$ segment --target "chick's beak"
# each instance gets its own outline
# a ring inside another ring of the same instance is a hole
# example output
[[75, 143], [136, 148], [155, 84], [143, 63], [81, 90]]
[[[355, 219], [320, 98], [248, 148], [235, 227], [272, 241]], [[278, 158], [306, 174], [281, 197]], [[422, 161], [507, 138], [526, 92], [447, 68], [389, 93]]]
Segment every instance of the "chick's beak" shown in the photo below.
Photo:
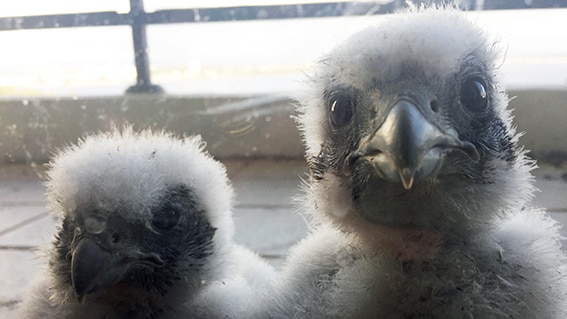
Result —
[[375, 167], [381, 177], [394, 183], [400, 183], [407, 190], [411, 189], [415, 181], [424, 179], [432, 175], [441, 167], [444, 157], [444, 152], [448, 149], [458, 149], [464, 152], [474, 161], [478, 161], [480, 156], [477, 150], [471, 143], [462, 141], [456, 137], [442, 131], [427, 118], [416, 104], [407, 99], [399, 99], [390, 109], [381, 125], [373, 135], [361, 140], [358, 150], [354, 153], [356, 158], [365, 158]]
[[109, 284], [108, 277], [103, 281], [103, 270], [110, 268], [111, 260], [111, 255], [105, 251], [89, 237], [85, 237], [79, 241], [72, 254], [72, 261], [71, 274], [73, 287], [79, 301], [83, 303], [87, 294], [94, 292]]
[[117, 251], [112, 252], [108, 249], [103, 248], [103, 245], [97, 240], [89, 236], [85, 236], [79, 240], [72, 252], [71, 271], [72, 284], [77, 298], [79, 302], [84, 303], [86, 296], [93, 293], [101, 291], [123, 279], [125, 275], [132, 265], [137, 264], [149, 264], [160, 267], [165, 263], [158, 255], [152, 254], [145, 254], [137, 252], [121, 253]]

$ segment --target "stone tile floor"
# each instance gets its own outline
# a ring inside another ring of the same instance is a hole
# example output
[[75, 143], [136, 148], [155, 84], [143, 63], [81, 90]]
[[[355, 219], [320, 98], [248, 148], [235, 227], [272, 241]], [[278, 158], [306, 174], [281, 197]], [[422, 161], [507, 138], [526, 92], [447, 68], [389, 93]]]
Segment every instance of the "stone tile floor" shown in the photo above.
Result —
[[[281, 266], [283, 260], [289, 247], [301, 239], [307, 232], [306, 221], [295, 212], [295, 199], [300, 192], [298, 186], [305, 175], [305, 167], [303, 161], [231, 161], [226, 163], [237, 194], [237, 201], [234, 214], [236, 227], [236, 241], [256, 251], [277, 267]], [[55, 221], [48, 213], [45, 206], [44, 191], [38, 171], [24, 166], [0, 166], [0, 318], [12, 318], [24, 290], [30, 278], [44, 261], [39, 255], [38, 247], [44, 246], [52, 240], [56, 225]], [[538, 186], [541, 191], [536, 194], [535, 204], [547, 208], [554, 218], [567, 225], [567, 170], [549, 166], [543, 166], [535, 171]]]

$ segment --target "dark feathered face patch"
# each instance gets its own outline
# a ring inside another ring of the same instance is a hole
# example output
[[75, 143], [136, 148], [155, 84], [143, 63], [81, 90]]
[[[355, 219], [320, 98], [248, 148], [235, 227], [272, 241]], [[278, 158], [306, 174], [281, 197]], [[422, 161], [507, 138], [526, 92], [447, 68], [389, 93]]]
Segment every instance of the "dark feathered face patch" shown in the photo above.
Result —
[[[149, 294], [166, 295], [169, 288], [184, 278], [198, 277], [200, 271], [213, 249], [213, 237], [215, 230], [209, 223], [205, 212], [192, 192], [185, 185], [176, 185], [167, 188], [152, 208], [150, 218], [133, 220], [124, 218], [136, 214], [121, 214], [120, 210], [128, 210], [128, 207], [114, 207], [112, 212], [101, 212], [91, 208], [101, 206], [94, 203], [92, 207], [78, 207], [75, 220], [65, 218], [55, 241], [56, 253], [51, 261], [56, 276], [74, 290], [80, 302], [90, 297], [103, 302], [123, 302], [123, 299], [134, 301], [133, 295]], [[200, 277], [193, 280], [200, 281]]]
[[422, 227], [434, 227], [431, 214], [439, 203], [453, 201], [446, 195], [461, 189], [466, 192], [474, 191], [474, 187], [495, 182], [494, 169], [507, 169], [516, 160], [516, 146], [495, 105], [499, 103], [491, 72], [481, 59], [472, 53], [463, 58], [459, 70], [449, 74], [428, 74], [410, 60], [401, 64], [396, 78], [389, 78], [387, 82], [375, 77], [363, 87], [354, 87], [347, 82], [332, 77], [324, 90], [320, 107], [325, 108], [325, 138], [319, 154], [308, 160], [314, 179], [324, 184], [327, 173], [341, 178], [344, 187], [352, 192], [352, 199], [357, 211], [370, 221], [380, 224], [395, 226]]

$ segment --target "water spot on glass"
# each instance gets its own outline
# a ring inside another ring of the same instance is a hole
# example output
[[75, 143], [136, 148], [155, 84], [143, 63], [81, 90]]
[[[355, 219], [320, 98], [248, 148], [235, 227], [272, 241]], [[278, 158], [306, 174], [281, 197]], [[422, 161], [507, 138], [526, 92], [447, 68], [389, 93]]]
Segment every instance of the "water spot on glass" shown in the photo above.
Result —
[[16, 28], [19, 29], [23, 28], [22, 27], [23, 19], [21, 18], [14, 18], [13, 20]]
[[257, 14], [257, 19], [264, 19], [268, 18], [269, 14], [268, 13], [264, 8], [263, 10], [259, 10]]
[[11, 124], [13, 125], [9, 125], [6, 127], [9, 134], [14, 135], [16, 135], [17, 129], [17, 125], [15, 124]]

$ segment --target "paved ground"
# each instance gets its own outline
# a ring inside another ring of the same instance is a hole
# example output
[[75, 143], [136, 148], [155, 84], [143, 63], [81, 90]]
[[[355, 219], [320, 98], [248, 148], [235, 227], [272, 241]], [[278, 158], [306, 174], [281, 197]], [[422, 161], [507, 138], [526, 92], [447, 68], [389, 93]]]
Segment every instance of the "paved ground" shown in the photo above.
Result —
[[[279, 268], [288, 248], [304, 236], [307, 230], [304, 220], [294, 212], [294, 198], [298, 193], [298, 184], [306, 172], [302, 161], [258, 161], [254, 162], [228, 162], [229, 174], [236, 188], [238, 201], [235, 211], [237, 241], [255, 250]], [[56, 226], [55, 222], [46, 211], [42, 185], [40, 179], [33, 169], [21, 166], [0, 167], [0, 318], [11, 318], [29, 279], [43, 261], [38, 255], [37, 248], [51, 241]], [[537, 185], [541, 190], [537, 195], [535, 203], [548, 209], [555, 218], [567, 225], [567, 170], [544, 166], [536, 171]]]

